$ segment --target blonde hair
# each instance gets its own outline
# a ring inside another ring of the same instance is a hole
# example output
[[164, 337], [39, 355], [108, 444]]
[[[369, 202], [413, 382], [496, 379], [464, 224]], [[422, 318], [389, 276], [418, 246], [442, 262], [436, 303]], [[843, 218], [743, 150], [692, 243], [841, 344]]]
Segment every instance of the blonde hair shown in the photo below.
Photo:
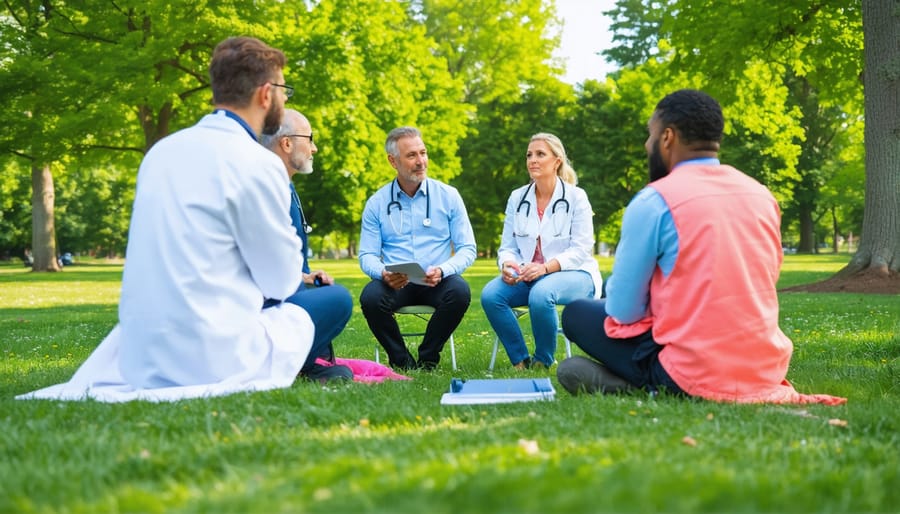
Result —
[[554, 155], [562, 161], [561, 165], [557, 170], [557, 175], [565, 182], [573, 185], [577, 184], [577, 176], [568, 158], [564, 147], [560, 139], [555, 135], [548, 133], [537, 133], [531, 137], [531, 142], [536, 141], [543, 141], [547, 143]]

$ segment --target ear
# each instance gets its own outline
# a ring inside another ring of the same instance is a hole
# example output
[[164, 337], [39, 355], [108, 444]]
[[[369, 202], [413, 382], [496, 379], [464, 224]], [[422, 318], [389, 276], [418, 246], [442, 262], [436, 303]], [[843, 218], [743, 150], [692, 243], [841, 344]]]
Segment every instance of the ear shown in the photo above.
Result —
[[396, 169], [397, 167], [397, 165], [393, 155], [389, 154], [387, 154], [387, 156], [388, 160], [392, 167]]
[[667, 149], [673, 146], [677, 138], [677, 134], [672, 127], [666, 127], [663, 131], [660, 137], [660, 140], [662, 147]]
[[268, 81], [262, 85], [258, 87], [255, 97], [257, 101], [261, 106], [264, 110], [268, 110], [274, 100], [273, 93], [274, 88]]

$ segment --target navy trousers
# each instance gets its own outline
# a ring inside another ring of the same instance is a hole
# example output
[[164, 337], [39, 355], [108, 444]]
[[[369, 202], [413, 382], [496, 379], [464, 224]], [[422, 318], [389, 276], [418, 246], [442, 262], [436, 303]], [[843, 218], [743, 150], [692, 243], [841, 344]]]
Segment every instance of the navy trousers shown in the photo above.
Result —
[[[332, 341], [343, 329], [349, 320], [352, 312], [353, 302], [351, 294], [344, 286], [337, 284], [319, 287], [310, 287], [301, 284], [300, 288], [291, 296], [283, 301], [302, 307], [308, 313], [315, 327], [315, 332], [311, 349], [308, 357], [302, 368], [301, 372], [309, 369], [318, 357], [334, 358], [333, 352]], [[279, 303], [267, 299], [264, 308]]]
[[[450, 275], [433, 287], [418, 285], [410, 283], [406, 287], [396, 290], [379, 280], [373, 280], [365, 286], [360, 296], [360, 305], [371, 331], [388, 355], [391, 366], [406, 369], [416, 367], [433, 368], [438, 364], [443, 346], [460, 323], [470, 304], [471, 294], [469, 284], [460, 275]], [[398, 323], [393, 314], [396, 309], [410, 305], [428, 305], [434, 307], [435, 311], [428, 322], [422, 342], [418, 350], [418, 363], [407, 348], [401, 335]]]
[[634, 386], [652, 391], [664, 390], [671, 394], [684, 394], [661, 365], [658, 356], [663, 347], [654, 340], [650, 331], [628, 339], [618, 339], [609, 337], [603, 328], [603, 322], [607, 316], [604, 299], [580, 299], [567, 304], [562, 314], [562, 326], [566, 337], [593, 358], [599, 361], [611, 371]]

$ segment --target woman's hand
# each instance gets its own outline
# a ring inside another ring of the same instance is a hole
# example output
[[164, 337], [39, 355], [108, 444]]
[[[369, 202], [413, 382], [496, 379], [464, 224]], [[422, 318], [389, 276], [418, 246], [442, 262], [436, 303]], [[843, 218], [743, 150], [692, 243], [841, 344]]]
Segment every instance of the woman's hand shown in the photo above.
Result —
[[526, 282], [531, 282], [536, 280], [545, 275], [550, 274], [547, 265], [543, 263], [536, 263], [532, 262], [524, 265], [520, 270], [519, 277], [520, 275], [520, 280], [524, 280]]
[[511, 285], [515, 284], [521, 280], [520, 275], [520, 267], [516, 262], [508, 261], [503, 263], [501, 271], [501, 276], [504, 283]]

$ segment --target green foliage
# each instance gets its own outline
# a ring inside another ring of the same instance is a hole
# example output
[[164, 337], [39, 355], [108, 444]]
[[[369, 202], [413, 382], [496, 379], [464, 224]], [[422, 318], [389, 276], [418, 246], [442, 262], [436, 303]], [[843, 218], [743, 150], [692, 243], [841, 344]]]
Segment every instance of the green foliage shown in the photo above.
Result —
[[209, 109], [207, 66], [211, 50], [224, 36], [252, 34], [284, 50], [289, 60], [285, 79], [299, 91], [290, 104], [311, 118], [318, 148], [315, 174], [296, 178], [317, 244], [333, 240], [353, 250], [365, 198], [395, 175], [382, 150], [386, 132], [407, 123], [422, 128], [431, 156], [430, 176], [457, 185], [467, 202], [481, 251], [491, 253], [499, 240], [505, 202], [511, 190], [527, 180], [520, 158], [530, 135], [544, 130], [560, 135], [595, 211], [595, 228], [605, 238], [617, 235], [616, 214], [646, 182], [646, 122], [660, 96], [679, 87], [702, 87], [721, 99], [728, 123], [721, 158], [769, 186], [785, 212], [785, 233], [823, 240], [829, 233], [861, 232], [863, 167], [860, 65], [862, 38], [859, 2], [805, 0], [774, 5], [757, 0], [729, 4], [695, 0], [619, 0], [612, 12], [615, 47], [604, 54], [624, 67], [603, 83], [591, 81], [573, 88], [558, 81], [560, 69], [552, 57], [561, 31], [552, 1], [526, 0], [380, 2], [368, 0], [331, 0], [319, 2], [177, 0], [173, 1], [31, 0], [5, 4], [0, 21], [0, 121], [0, 187], [17, 198], [2, 200], [0, 250], [20, 253], [30, 234], [28, 186], [31, 167], [49, 164], [54, 173], [60, 250], [119, 250], [125, 237], [131, 193], [126, 190], [143, 152], [164, 135], [192, 124]]
[[507, 200], [514, 189], [527, 183], [529, 179], [524, 158], [531, 136], [539, 132], [554, 133], [561, 137], [565, 146], [569, 148], [564, 135], [568, 121], [566, 115], [573, 107], [574, 97], [571, 88], [557, 81], [549, 81], [528, 90], [517, 101], [511, 102], [496, 100], [484, 106], [474, 124], [474, 128], [461, 147], [460, 152], [467, 167], [454, 183], [467, 201], [467, 208], [480, 249], [494, 255], [499, 245]]
[[[494, 336], [473, 293], [473, 304], [455, 335], [460, 371], [454, 374], [446, 361], [433, 373], [411, 372], [412, 381], [323, 387], [303, 381], [286, 390], [157, 404], [141, 402], [113, 405], [90, 402], [18, 401], [12, 396], [68, 379], [115, 323], [121, 266], [93, 260], [57, 274], [37, 274], [0, 264], [0, 413], [0, 512], [180, 512], [609, 512], [893, 512], [900, 499], [900, 438], [900, 392], [896, 379], [900, 364], [900, 305], [890, 296], [835, 294], [781, 294], [781, 326], [796, 345], [788, 378], [802, 391], [848, 395], [849, 403], [842, 407], [721, 404], [641, 395], [570, 397], [560, 386], [554, 402], [479, 406], [439, 406], [451, 377], [484, 378]], [[787, 256], [779, 285], [784, 286], [826, 278], [846, 262], [847, 256]], [[336, 343], [339, 356], [372, 359], [374, 342], [358, 309]], [[319, 262], [356, 296], [367, 281], [353, 260]], [[475, 293], [497, 272], [493, 262], [481, 259], [465, 273]], [[495, 377], [536, 376], [512, 373], [501, 354]], [[601, 269], [608, 274], [612, 259], [601, 259]], [[697, 445], [683, 444], [686, 435]]]
[[641, 0], [617, 0], [615, 7], [609, 11], [604, 13], [612, 20], [610, 29], [613, 33], [612, 41], [618, 44], [602, 52], [605, 57], [623, 67], [635, 67], [660, 57], [660, 49], [661, 39], [660, 28], [667, 13], [666, 8], [668, 2]]
[[80, 168], [76, 163], [56, 182], [57, 196], [57, 207], [56, 212], [58, 245], [61, 252], [89, 253], [104, 256], [124, 255], [132, 202], [134, 197], [135, 176], [133, 168], [100, 167], [92, 169]]
[[[366, 198], [396, 174], [387, 162], [383, 141], [390, 130], [400, 125], [414, 125], [421, 129], [431, 157], [429, 175], [446, 181], [461, 173], [460, 164], [456, 153], [458, 142], [465, 132], [468, 107], [458, 102], [462, 94], [462, 83], [450, 76], [443, 61], [431, 52], [434, 43], [427, 38], [423, 26], [407, 19], [401, 3], [336, 0], [317, 4], [311, 12], [295, 12], [296, 6], [283, 4], [284, 16], [295, 18], [296, 23], [283, 25], [275, 43], [293, 59], [287, 77], [299, 91], [288, 106], [298, 109], [309, 117], [317, 137], [316, 174], [297, 179], [306, 211], [319, 233], [340, 232], [357, 238], [360, 217]], [[387, 25], [398, 30], [384, 30]]]
[[29, 173], [24, 173], [16, 163], [8, 161], [4, 163], [0, 159], [0, 205], [0, 256], [22, 257], [25, 248], [30, 248], [31, 210], [31, 199], [30, 195], [31, 185]]
[[[705, 88], [728, 104], [738, 99], [736, 113], [741, 124], [753, 133], [766, 135], [771, 141], [771, 152], [763, 152], [784, 161], [787, 174], [777, 180], [794, 191], [792, 196], [781, 194], [786, 217], [799, 222], [800, 251], [813, 252], [815, 226], [824, 216], [830, 206], [822, 202], [821, 191], [834, 177], [838, 159], [849, 139], [839, 136], [853, 120], [862, 120], [862, 85], [859, 79], [862, 69], [863, 36], [860, 5], [839, 0], [778, 3], [746, 1], [738, 5], [709, 5], [702, 1], [682, 0], [673, 7], [679, 15], [667, 19], [662, 28], [675, 48], [673, 65], [678, 69], [703, 71], [710, 79]], [[745, 101], [741, 96], [743, 84], [758, 82], [757, 94]], [[763, 183], [771, 182], [762, 176]]]
[[653, 96], [653, 64], [649, 63], [641, 68], [618, 72], [604, 84], [589, 80], [579, 88], [576, 109], [564, 129], [565, 139], [574, 168], [579, 174], [579, 184], [587, 193], [594, 211], [594, 227], [596, 231], [611, 223], [617, 223], [612, 216], [623, 208], [647, 182], [646, 152], [643, 145], [647, 137], [647, 122], [656, 100]]
[[553, 5], [547, 6], [540, 0], [420, 0], [412, 4], [421, 6], [416, 13], [423, 19], [429, 36], [437, 42], [436, 54], [443, 58], [451, 75], [464, 84], [465, 94], [459, 100], [469, 104], [490, 105], [497, 100], [501, 102], [515, 102], [529, 86], [546, 81], [548, 77], [561, 71], [550, 63], [552, 51], [559, 43], [559, 36], [553, 32], [558, 23]]
[[[771, 3], [754, 0], [731, 3], [685, 0], [662, 3], [650, 0], [620, 0], [613, 11], [615, 38], [621, 44], [605, 54], [632, 68], [647, 62], [664, 63], [661, 73], [671, 78], [685, 73], [695, 78], [695, 84], [721, 101], [726, 115], [726, 135], [721, 156], [724, 162], [729, 162], [767, 185], [779, 200], [785, 213], [786, 229], [799, 231], [803, 249], [812, 250], [814, 229], [832, 229], [823, 223], [839, 216], [825, 216], [837, 210], [836, 203], [822, 193], [835, 189], [836, 170], [855, 170], [860, 180], [862, 155], [845, 150], [862, 142], [846, 136], [854, 125], [861, 124], [862, 88], [859, 79], [862, 61], [862, 29], [859, 3], [836, 0]], [[845, 230], [859, 232], [856, 213], [861, 208], [852, 195], [844, 196], [846, 214], [840, 214]], [[676, 80], [662, 92], [677, 88]], [[858, 159], [856, 164], [844, 160], [851, 156]]]

